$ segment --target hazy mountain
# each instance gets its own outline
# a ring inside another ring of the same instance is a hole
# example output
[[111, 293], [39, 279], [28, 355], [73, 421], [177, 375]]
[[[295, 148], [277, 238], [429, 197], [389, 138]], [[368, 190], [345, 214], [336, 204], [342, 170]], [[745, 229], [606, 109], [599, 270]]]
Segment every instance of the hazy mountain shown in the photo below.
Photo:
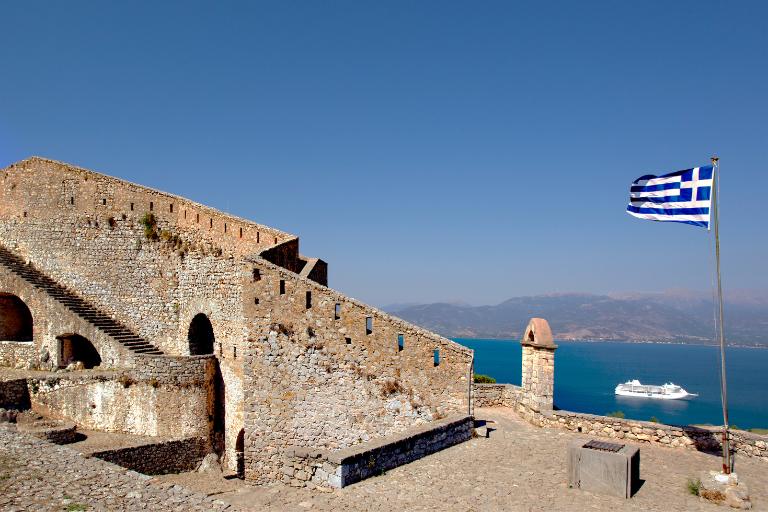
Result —
[[[557, 339], [571, 339], [714, 343], [714, 307], [711, 294], [680, 290], [658, 294], [629, 293], [611, 295], [565, 294], [519, 297], [513, 298], [494, 306], [473, 306], [442, 303], [406, 306], [391, 312], [409, 321], [450, 337], [520, 338], [529, 318], [542, 317], [548, 320]], [[749, 345], [768, 345], [768, 293], [735, 291], [726, 298], [726, 337], [729, 343]]]

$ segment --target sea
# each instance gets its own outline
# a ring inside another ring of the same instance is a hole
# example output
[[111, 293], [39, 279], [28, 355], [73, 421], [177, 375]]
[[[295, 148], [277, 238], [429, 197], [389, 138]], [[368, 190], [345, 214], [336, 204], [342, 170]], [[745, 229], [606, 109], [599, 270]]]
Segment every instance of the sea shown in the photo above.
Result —
[[[720, 366], [719, 347], [695, 345], [643, 343], [558, 341], [555, 356], [555, 405], [558, 409], [603, 415], [621, 410], [627, 418], [647, 421], [654, 418], [663, 423], [678, 425], [705, 424], [721, 425], [723, 421], [720, 393]], [[728, 347], [726, 351], [727, 385], [730, 424], [742, 429], [768, 428], [768, 348]], [[475, 350], [475, 373], [489, 375], [499, 382], [520, 385], [521, 373], [521, 347], [518, 340], [478, 339], [453, 338], [459, 343]], [[636, 378], [644, 384], [661, 384], [672, 382], [699, 396], [683, 400], [664, 400], [616, 396], [614, 392], [616, 385]]]

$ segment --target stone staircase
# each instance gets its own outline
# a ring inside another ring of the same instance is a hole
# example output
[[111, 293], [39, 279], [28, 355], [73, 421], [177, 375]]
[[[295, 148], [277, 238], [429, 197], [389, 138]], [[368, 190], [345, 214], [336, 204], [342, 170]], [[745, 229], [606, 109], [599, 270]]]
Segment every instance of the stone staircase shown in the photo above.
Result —
[[47, 292], [50, 296], [87, 321], [117, 341], [124, 347], [135, 354], [162, 355], [163, 352], [119, 322], [101, 311], [85, 300], [41, 272], [32, 265], [28, 263], [0, 244], [0, 265], [4, 266], [37, 288]]

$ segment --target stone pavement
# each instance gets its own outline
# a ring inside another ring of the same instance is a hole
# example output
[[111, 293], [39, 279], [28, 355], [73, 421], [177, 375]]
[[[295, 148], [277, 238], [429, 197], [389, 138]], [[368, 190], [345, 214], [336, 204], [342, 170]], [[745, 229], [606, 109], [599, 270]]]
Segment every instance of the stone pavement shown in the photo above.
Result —
[[[211, 474], [190, 473], [149, 478], [99, 460], [83, 458], [70, 447], [53, 445], [13, 432], [0, 430], [0, 510], [116, 510], [224, 510], [257, 510], [261, 511], [322, 510], [399, 511], [423, 510], [556, 512], [589, 510], [622, 511], [729, 511], [687, 494], [686, 480], [706, 470], [719, 468], [719, 456], [658, 446], [641, 445], [641, 478], [646, 481], [630, 501], [567, 488], [566, 461], [567, 446], [572, 440], [588, 438], [565, 431], [542, 429], [526, 424], [507, 408], [477, 409], [476, 418], [489, 421], [490, 436], [477, 438], [346, 488], [329, 492], [296, 488], [278, 484], [266, 487], [252, 487], [241, 481], [216, 477]], [[755, 510], [768, 510], [768, 464], [760, 460], [741, 458], [736, 463], [741, 480], [748, 485]]]
[[[218, 490], [218, 498], [247, 510], [281, 511], [292, 510], [415, 511], [421, 510], [490, 511], [537, 511], [548, 512], [594, 510], [609, 511], [725, 511], [730, 509], [711, 504], [687, 493], [686, 480], [708, 469], [719, 469], [720, 458], [714, 455], [657, 446], [641, 445], [641, 479], [646, 481], [631, 500], [594, 494], [567, 487], [566, 459], [568, 443], [577, 439], [590, 439], [566, 431], [542, 429], [525, 423], [508, 409], [492, 408], [476, 410], [476, 418], [489, 420], [490, 438], [477, 438], [346, 488], [327, 493], [278, 485], [256, 488], [230, 481]], [[741, 458], [736, 463], [741, 480], [749, 486], [755, 510], [768, 510], [768, 464], [760, 460]], [[203, 482], [197, 474], [160, 477], [172, 481], [183, 481], [185, 485], [216, 493], [216, 483], [207, 478]]]
[[14, 431], [12, 427], [0, 425], [0, 510], [5, 511], [136, 511], [140, 510], [175, 511], [205, 511], [236, 510], [230, 505], [170, 483], [160, 485], [152, 482], [150, 477], [126, 470], [98, 459], [86, 458], [70, 447], [55, 445]]

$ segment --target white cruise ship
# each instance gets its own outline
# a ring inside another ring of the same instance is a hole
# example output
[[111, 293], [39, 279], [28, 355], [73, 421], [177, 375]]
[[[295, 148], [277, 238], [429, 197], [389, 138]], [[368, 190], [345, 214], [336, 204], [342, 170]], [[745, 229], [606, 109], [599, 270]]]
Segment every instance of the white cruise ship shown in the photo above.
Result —
[[683, 398], [699, 396], [696, 394], [689, 393], [681, 387], [672, 383], [668, 383], [661, 385], [643, 385], [636, 379], [616, 386], [615, 391], [615, 395], [647, 398], [664, 399], [685, 399]]

